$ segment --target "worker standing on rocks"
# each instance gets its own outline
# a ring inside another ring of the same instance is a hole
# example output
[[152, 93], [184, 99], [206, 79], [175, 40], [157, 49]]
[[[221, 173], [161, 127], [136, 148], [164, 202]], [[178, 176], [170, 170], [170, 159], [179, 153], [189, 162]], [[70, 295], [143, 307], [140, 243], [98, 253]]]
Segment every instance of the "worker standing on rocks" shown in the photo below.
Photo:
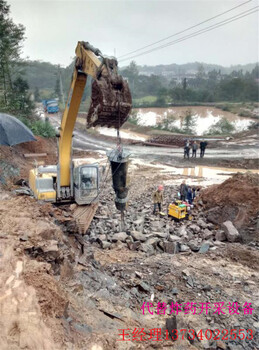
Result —
[[153, 213], [154, 215], [156, 212], [158, 206], [159, 212], [161, 212], [163, 200], [163, 189], [164, 189], [163, 185], [159, 185], [157, 190], [153, 193], [152, 197], [154, 206]]
[[192, 145], [192, 157], [195, 157], [196, 159], [196, 154], [198, 147], [197, 143], [196, 142], [195, 140]]
[[192, 190], [191, 186], [188, 186], [187, 195], [187, 200], [189, 204], [192, 204], [193, 200], [192, 194]]
[[204, 157], [205, 151], [206, 148], [208, 143], [203, 139], [200, 143], [200, 156], [201, 158]]
[[196, 190], [194, 186], [192, 189], [192, 200], [193, 202], [196, 196]]
[[183, 180], [182, 184], [180, 186], [180, 199], [183, 201], [185, 201], [187, 197], [188, 187], [186, 184], [185, 180]]

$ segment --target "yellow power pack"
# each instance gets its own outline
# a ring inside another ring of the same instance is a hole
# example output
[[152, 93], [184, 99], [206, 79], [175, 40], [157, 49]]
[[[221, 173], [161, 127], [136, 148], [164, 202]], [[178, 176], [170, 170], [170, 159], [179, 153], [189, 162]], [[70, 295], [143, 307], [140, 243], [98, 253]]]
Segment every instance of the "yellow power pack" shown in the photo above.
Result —
[[185, 219], [185, 218], [187, 214], [186, 206], [181, 207], [175, 204], [173, 204], [171, 203], [168, 208], [168, 216], [170, 216], [175, 218], [179, 220]]

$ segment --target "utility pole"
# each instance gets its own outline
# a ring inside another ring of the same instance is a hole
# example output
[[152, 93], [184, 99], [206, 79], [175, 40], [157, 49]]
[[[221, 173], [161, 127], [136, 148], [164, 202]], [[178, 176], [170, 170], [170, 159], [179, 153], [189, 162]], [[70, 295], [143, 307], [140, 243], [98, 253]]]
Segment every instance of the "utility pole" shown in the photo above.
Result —
[[60, 84], [61, 100], [62, 105], [63, 109], [65, 105], [64, 96], [63, 85], [62, 81], [61, 72], [60, 65], [58, 65], [58, 71]]

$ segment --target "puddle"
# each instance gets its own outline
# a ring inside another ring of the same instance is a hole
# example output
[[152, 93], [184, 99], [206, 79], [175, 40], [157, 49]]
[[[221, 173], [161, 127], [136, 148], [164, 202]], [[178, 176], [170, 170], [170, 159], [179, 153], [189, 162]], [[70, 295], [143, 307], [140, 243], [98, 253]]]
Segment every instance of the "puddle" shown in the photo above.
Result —
[[189, 176], [189, 184], [199, 184], [204, 186], [208, 186], [214, 184], [218, 184], [223, 182], [234, 174], [239, 172], [241, 173], [250, 172], [255, 173], [259, 173], [259, 170], [254, 170], [235, 168], [210, 167], [204, 166], [198, 166], [191, 168], [185, 167], [187, 168], [173, 168], [172, 172], [177, 175]]
[[[140, 141], [146, 141], [147, 137], [147, 136], [137, 133], [125, 130], [124, 131], [120, 130], [120, 137], [123, 139], [128, 139]], [[117, 137], [117, 130], [112, 128], [101, 127], [96, 129], [100, 134], [107, 136]]]
[[219, 122], [222, 118], [226, 118], [235, 128], [235, 132], [240, 132], [247, 129], [254, 120], [249, 118], [240, 117], [230, 112], [223, 111], [217, 108], [212, 107], [200, 106], [188, 106], [190, 107], [185, 106], [185, 107], [156, 108], [145, 108], [137, 109], [137, 116], [139, 125], [148, 126], [154, 126], [165, 119], [169, 116], [173, 116], [175, 119], [173, 125], [178, 128], [182, 128], [186, 111], [190, 109], [194, 122], [195, 120], [195, 125], [193, 128], [196, 135], [201, 135], [207, 132], [209, 128]]
[[207, 186], [214, 184], [218, 184], [223, 182], [234, 174], [239, 172], [241, 173], [250, 172], [259, 174], [259, 170], [253, 169], [252, 170], [239, 168], [210, 167], [206, 166], [186, 167], [182, 168], [178, 168], [168, 165], [169, 164], [150, 163], [137, 159], [131, 160], [130, 165], [131, 170], [137, 169], [141, 166], [153, 168], [157, 169], [156, 171], [162, 174], [166, 174], [179, 175], [179, 178], [175, 179], [169, 180], [164, 181], [165, 186], [167, 183], [168, 185], [181, 183], [184, 178], [188, 177], [187, 182], [190, 184], [198, 185]]

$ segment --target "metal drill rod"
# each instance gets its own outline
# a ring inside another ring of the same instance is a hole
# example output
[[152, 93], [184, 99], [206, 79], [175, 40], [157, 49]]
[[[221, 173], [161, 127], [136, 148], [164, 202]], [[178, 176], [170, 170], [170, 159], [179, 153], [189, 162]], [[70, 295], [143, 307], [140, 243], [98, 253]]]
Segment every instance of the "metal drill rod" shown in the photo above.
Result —
[[125, 230], [125, 220], [124, 211], [121, 211], [121, 229], [123, 233]]

